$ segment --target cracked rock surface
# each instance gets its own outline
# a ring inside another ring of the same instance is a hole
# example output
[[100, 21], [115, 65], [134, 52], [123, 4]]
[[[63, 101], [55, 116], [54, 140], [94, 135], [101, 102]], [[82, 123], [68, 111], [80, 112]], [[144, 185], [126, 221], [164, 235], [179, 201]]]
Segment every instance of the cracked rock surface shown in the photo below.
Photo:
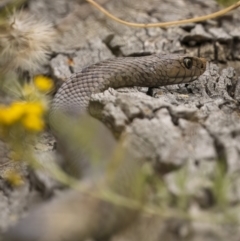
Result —
[[[188, 209], [195, 220], [176, 219], [143, 213], [137, 222], [125, 232], [112, 238], [112, 240], [149, 240], [154, 241], [187, 239], [192, 241], [209, 240], [239, 240], [239, 226], [220, 224], [202, 221], [205, 213], [218, 202], [212, 191], [213, 182], [219, 162], [226, 167], [224, 178], [228, 184], [224, 199], [230, 208], [240, 203], [240, 160], [240, 56], [239, 50], [240, 42], [240, 9], [233, 12], [227, 17], [196, 24], [192, 24], [164, 29], [156, 28], [145, 29], [131, 28], [118, 24], [108, 19], [84, 1], [68, 0], [49, 1], [45, 0], [30, 0], [28, 4], [29, 11], [37, 15], [42, 15], [55, 24], [59, 24], [59, 29], [64, 33], [52, 47], [54, 54], [49, 63], [49, 73], [57, 82], [57, 87], [72, 74], [89, 65], [105, 59], [139, 54], [160, 53], [183, 53], [207, 58], [209, 62], [206, 72], [194, 83], [155, 88], [108, 89], [103, 93], [91, 95], [90, 113], [104, 123], [118, 136], [127, 132], [126, 142], [132, 145], [136, 151], [150, 163], [159, 179], [162, 179], [175, 201], [181, 192], [179, 176], [183, 178], [186, 187], [185, 194], [188, 198]], [[170, 1], [144, 0], [98, 0], [100, 4], [122, 19], [137, 22], [152, 22], [182, 19], [212, 13], [220, 8], [214, 0], [193, 1], [189, 0]], [[7, 153], [4, 144], [0, 143], [0, 165], [5, 166], [0, 172], [0, 231], [4, 230], [39, 202], [46, 202], [45, 190], [53, 192], [59, 186], [43, 174], [35, 173], [35, 177], [42, 188], [37, 187], [30, 177], [29, 171], [26, 167], [14, 166], [22, 173], [26, 180], [25, 184], [18, 189], [11, 190], [4, 181], [4, 171], [13, 166]], [[52, 153], [52, 138], [46, 133], [37, 147], [38, 151]], [[150, 192], [149, 200], [155, 202], [163, 200], [155, 190]], [[220, 183], [224, 188], [225, 182]]]

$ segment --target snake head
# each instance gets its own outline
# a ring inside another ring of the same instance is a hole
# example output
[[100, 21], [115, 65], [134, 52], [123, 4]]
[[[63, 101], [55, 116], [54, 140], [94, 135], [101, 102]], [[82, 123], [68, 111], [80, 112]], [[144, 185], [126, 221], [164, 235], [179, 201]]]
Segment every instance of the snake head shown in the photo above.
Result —
[[186, 55], [179, 55], [171, 54], [169, 55], [158, 55], [159, 59], [160, 59], [159, 64], [159, 68], [157, 65], [156, 67], [156, 71], [157, 71], [159, 75], [163, 75], [165, 80], [170, 84], [175, 84], [186, 83], [191, 82], [195, 80], [206, 71], [206, 63], [207, 63], [206, 59], [202, 58], [194, 57]]

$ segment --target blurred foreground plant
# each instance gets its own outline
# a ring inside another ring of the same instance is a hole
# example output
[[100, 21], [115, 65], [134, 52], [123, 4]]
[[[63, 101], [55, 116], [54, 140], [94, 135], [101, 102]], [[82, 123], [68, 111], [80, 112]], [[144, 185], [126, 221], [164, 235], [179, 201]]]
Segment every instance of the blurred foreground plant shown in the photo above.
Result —
[[29, 0], [1, 0], [0, 3], [0, 22], [2, 19], [3, 21], [5, 17], [9, 15], [9, 12], [16, 11], [14, 10], [19, 9]]
[[19, 11], [9, 15], [8, 17], [1, 21], [0, 26], [0, 72], [5, 73], [12, 70], [19, 71], [29, 71], [30, 73], [34, 73], [40, 70], [43, 65], [47, 63], [49, 52], [50, 54], [50, 45], [54, 40], [55, 36], [55, 32], [53, 26], [47, 21], [42, 19], [38, 19], [29, 13], [23, 11]]
[[218, 3], [224, 5], [225, 6], [229, 6], [230, 5], [238, 2], [238, 0], [217, 0]]
[[[0, 104], [0, 138], [4, 140], [9, 145], [13, 152], [12, 156], [13, 160], [19, 160], [24, 159], [25, 156], [32, 153], [32, 146], [36, 141], [39, 134], [43, 131], [45, 126], [45, 122], [44, 118], [48, 109], [48, 99], [46, 95], [46, 92], [51, 90], [52, 86], [52, 80], [46, 77], [40, 76], [36, 76], [33, 82], [26, 84], [22, 87], [16, 79], [8, 89], [11, 94], [11, 90], [15, 89], [14, 95], [14, 100], [9, 104]], [[15, 84], [19, 87], [14, 87]]]

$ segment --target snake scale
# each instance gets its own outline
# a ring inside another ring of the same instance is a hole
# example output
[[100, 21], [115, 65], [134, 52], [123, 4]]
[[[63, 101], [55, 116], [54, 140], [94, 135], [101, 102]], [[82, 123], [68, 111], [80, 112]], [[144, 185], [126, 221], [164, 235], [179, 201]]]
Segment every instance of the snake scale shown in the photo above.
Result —
[[[61, 135], [57, 133], [61, 130], [61, 122], [57, 113], [62, 113], [66, 116], [78, 121], [83, 116], [88, 116], [88, 105], [92, 94], [102, 92], [110, 87], [115, 88], [136, 86], [153, 87], [184, 83], [187, 83], [195, 80], [206, 70], [206, 60], [202, 58], [193, 57], [185, 55], [163, 54], [156, 54], [154, 55], [135, 57], [122, 57], [106, 60], [85, 68], [81, 71], [72, 75], [58, 90], [51, 104], [50, 117], [50, 123], [52, 128], [56, 134], [57, 139], [61, 142], [69, 133], [74, 132], [74, 126], [79, 122], [75, 122]], [[36, 209], [14, 226], [9, 229], [5, 235], [4, 240], [11, 241], [78, 241], [85, 240], [89, 238], [96, 240], [106, 240], [118, 231], [127, 226], [136, 217], [138, 212], [125, 207], [121, 207], [108, 202], [73, 190], [69, 190], [62, 197], [53, 199], [52, 201]], [[132, 198], [140, 198], [143, 191], [136, 192], [135, 185], [139, 185], [137, 173], [141, 170], [141, 161], [127, 150], [121, 164], [111, 180], [107, 184], [113, 191], [124, 196]], [[86, 163], [81, 161], [81, 156], [84, 160], [84, 155], [79, 154], [81, 147], [77, 148], [73, 148], [66, 141], [62, 141], [62, 146], [70, 146], [70, 148], [66, 148], [65, 156], [71, 161], [80, 163], [81, 181], [86, 183], [87, 189], [93, 192], [97, 192], [99, 185], [104, 179], [105, 169], [96, 173], [92, 165], [86, 167]], [[104, 138], [111, 134], [109, 130], [104, 129]], [[105, 163], [111, 162], [111, 158], [105, 157], [108, 159]], [[96, 167], [101, 168], [101, 163]]]

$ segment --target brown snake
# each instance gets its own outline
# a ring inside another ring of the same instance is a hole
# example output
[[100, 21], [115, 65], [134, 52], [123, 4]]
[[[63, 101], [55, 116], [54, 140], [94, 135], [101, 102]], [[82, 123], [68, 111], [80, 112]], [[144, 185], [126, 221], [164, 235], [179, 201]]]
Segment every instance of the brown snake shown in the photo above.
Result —
[[[103, 61], [88, 67], [73, 75], [60, 87], [53, 100], [50, 113], [50, 123], [56, 134], [58, 140], [62, 141], [62, 146], [71, 146], [65, 151], [65, 156], [73, 162], [74, 170], [76, 159], [80, 164], [79, 171], [83, 181], [89, 185], [88, 189], [94, 192], [98, 190], [98, 183], [101, 183], [105, 172], [99, 172], [97, 176], [91, 165], [87, 166], [86, 162], [82, 162], [78, 148], [74, 148], [62, 139], [67, 139], [68, 133], [71, 137], [75, 129], [76, 122], [61, 134], [57, 134], [61, 129], [61, 122], [57, 113], [63, 113], [67, 116], [74, 117], [75, 120], [86, 114], [91, 94], [101, 92], [111, 87], [115, 88], [135, 86], [153, 87], [183, 83], [187, 83], [195, 80], [206, 70], [206, 60], [201, 58], [179, 55], [167, 55], [157, 54], [153, 55], [140, 57], [124, 57]], [[97, 240], [106, 240], [122, 228], [128, 225], [136, 216], [138, 212], [124, 208], [96, 198], [74, 191], [70, 191], [62, 197], [54, 199], [53, 201], [35, 210], [17, 224], [8, 230], [4, 240], [11, 241], [78, 241], [85, 240], [89, 238]], [[107, 185], [110, 189], [119, 194], [131, 198], [138, 198], [142, 195], [142, 191], [136, 193], [134, 185], [138, 183], [137, 174], [141, 168], [140, 160], [126, 151], [123, 161], [112, 179]], [[104, 135], [109, 135], [109, 131], [105, 129]], [[112, 160], [107, 156], [107, 163]]]

